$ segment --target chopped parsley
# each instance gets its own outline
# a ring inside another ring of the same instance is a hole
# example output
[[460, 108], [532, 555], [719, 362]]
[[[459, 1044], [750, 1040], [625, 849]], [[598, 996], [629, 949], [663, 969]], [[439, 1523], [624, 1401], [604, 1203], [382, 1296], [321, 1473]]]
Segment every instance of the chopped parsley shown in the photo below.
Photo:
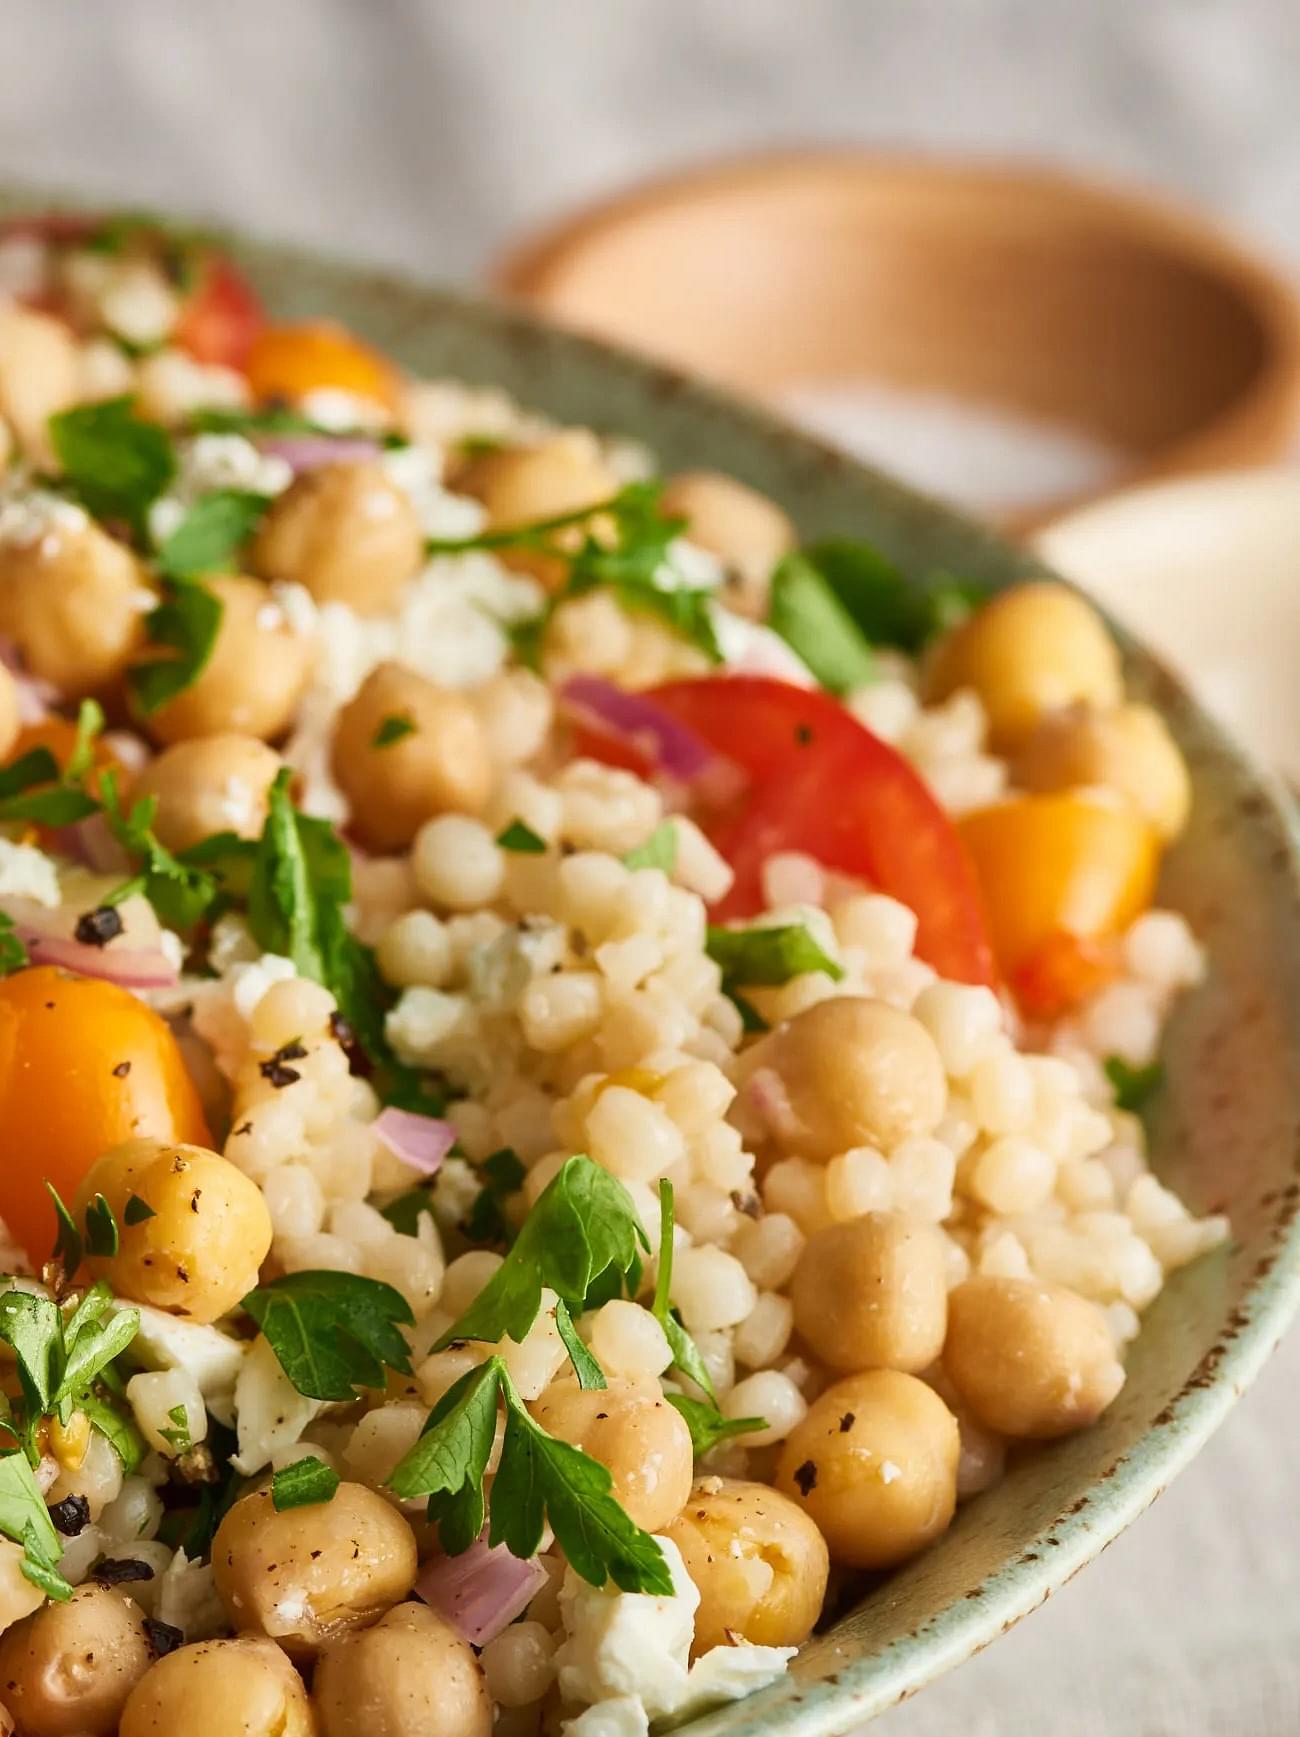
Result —
[[502, 1148], [490, 1155], [478, 1169], [483, 1185], [462, 1225], [467, 1240], [477, 1243], [504, 1244], [511, 1240], [512, 1230], [505, 1212], [505, 1203], [521, 1189], [526, 1178], [526, 1168], [512, 1148]]
[[123, 810], [114, 773], [105, 770], [99, 780], [104, 815], [111, 833], [130, 855], [142, 860], [138, 872], [107, 895], [103, 903], [114, 905], [139, 892], [144, 895], [167, 926], [187, 930], [205, 914], [217, 894], [218, 883], [214, 873], [181, 860], [160, 844], [152, 829], [157, 809], [157, 797], [151, 796], [135, 802], [128, 812]]
[[496, 838], [497, 845], [505, 851], [522, 854], [544, 854], [547, 848], [547, 842], [521, 820], [515, 817]]
[[168, 1410], [169, 1428], [159, 1430], [159, 1435], [171, 1448], [174, 1454], [178, 1456], [189, 1451], [193, 1444], [186, 1405], [180, 1403]]
[[172, 580], [194, 579], [206, 574], [228, 571], [237, 565], [237, 557], [265, 511], [270, 498], [258, 492], [236, 489], [218, 489], [202, 495], [188, 510], [184, 518], [162, 542], [157, 551], [157, 563], [163, 575]]
[[304, 1456], [274, 1473], [271, 1486], [273, 1506], [277, 1512], [297, 1507], [322, 1504], [331, 1500], [338, 1489], [340, 1478], [334, 1470], [316, 1456]]
[[693, 1451], [696, 1458], [703, 1456], [724, 1441], [768, 1427], [765, 1419], [754, 1417], [733, 1419], [724, 1416], [716, 1405], [677, 1394], [668, 1394], [667, 1400], [682, 1416], [688, 1427], [691, 1436]]
[[10, 913], [0, 911], [0, 976], [8, 975], [25, 967], [30, 962], [27, 950]]
[[705, 951], [721, 967], [724, 991], [730, 992], [739, 987], [782, 986], [793, 978], [811, 972], [822, 972], [836, 982], [843, 978], [843, 968], [826, 952], [806, 925], [798, 924], [736, 928], [709, 926]]
[[869, 646], [897, 648], [915, 655], [938, 633], [954, 625], [984, 598], [982, 587], [939, 572], [918, 580], [907, 577], [876, 549], [856, 539], [828, 539], [800, 550], [797, 560], [817, 576], [857, 629], [859, 639]]
[[393, 745], [416, 731], [416, 725], [409, 715], [404, 713], [391, 713], [382, 719], [374, 734], [371, 745], [378, 750]]
[[73, 1588], [57, 1569], [63, 1546], [27, 1458], [21, 1452], [12, 1452], [0, 1458], [0, 1533], [23, 1546], [24, 1559], [20, 1566], [24, 1577], [53, 1600], [63, 1602], [72, 1597]]
[[670, 818], [660, 823], [644, 842], [624, 855], [623, 862], [629, 869], [656, 868], [661, 870], [667, 875], [671, 875], [676, 867], [679, 840], [676, 825]]
[[217, 595], [193, 578], [170, 578], [164, 598], [144, 619], [151, 643], [175, 655], [149, 656], [130, 666], [126, 673], [127, 685], [136, 708], [148, 718], [195, 683], [211, 659], [223, 617], [223, 606]]
[[0, 769], [0, 822], [27, 821], [53, 827], [70, 825], [93, 814], [98, 806], [94, 798], [69, 780], [47, 747], [35, 747]]
[[137, 416], [131, 396], [76, 406], [49, 418], [49, 433], [66, 487], [95, 519], [125, 523], [140, 542], [144, 540], [149, 506], [166, 490], [177, 472], [173, 441], [162, 427]]
[[120, 1234], [118, 1224], [110, 1204], [102, 1193], [96, 1193], [85, 1211], [85, 1250], [90, 1256], [98, 1258], [111, 1258], [117, 1254], [120, 1244]]
[[823, 688], [841, 697], [874, 681], [877, 670], [870, 646], [852, 616], [813, 564], [797, 551], [781, 560], [772, 577], [766, 624], [790, 646]]
[[411, 1308], [399, 1292], [385, 1283], [346, 1272], [300, 1271], [275, 1279], [244, 1296], [243, 1306], [261, 1329], [290, 1382], [302, 1395], [321, 1400], [343, 1401], [354, 1399], [358, 1389], [383, 1387], [388, 1369], [411, 1374], [409, 1346], [399, 1328], [415, 1323]]
[[133, 1194], [126, 1201], [123, 1216], [123, 1223], [128, 1227], [136, 1225], [156, 1216], [155, 1210], [140, 1196]]
[[21, 1399], [3, 1426], [17, 1440], [33, 1464], [40, 1458], [36, 1434], [42, 1418], [55, 1414], [65, 1426], [77, 1409], [86, 1411], [98, 1428], [92, 1388], [109, 1377], [111, 1365], [132, 1341], [139, 1327], [139, 1311], [133, 1308], [116, 1308], [110, 1287], [102, 1281], [90, 1287], [70, 1314], [48, 1297], [15, 1289], [0, 1294], [0, 1338], [12, 1349], [16, 1362]]
[[1164, 1083], [1165, 1071], [1163, 1064], [1157, 1060], [1145, 1066], [1134, 1067], [1115, 1054], [1105, 1059], [1104, 1072], [1113, 1089], [1115, 1106], [1119, 1109], [1137, 1114], [1143, 1111]]

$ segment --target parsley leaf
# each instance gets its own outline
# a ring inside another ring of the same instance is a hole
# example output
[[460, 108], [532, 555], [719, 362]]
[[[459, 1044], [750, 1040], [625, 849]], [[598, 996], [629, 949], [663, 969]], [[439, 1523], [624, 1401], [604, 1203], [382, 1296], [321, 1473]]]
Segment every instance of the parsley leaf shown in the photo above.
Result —
[[824, 689], [841, 696], [869, 684], [876, 677], [875, 662], [869, 645], [852, 617], [814, 565], [799, 552], [784, 557], [772, 576], [767, 623], [793, 650]]
[[204, 574], [229, 571], [236, 565], [236, 558], [267, 508], [269, 497], [254, 491], [227, 488], [211, 491], [197, 499], [174, 530], [164, 539], [157, 552], [159, 571], [172, 580], [194, 579]]
[[710, 925], [706, 940], [706, 952], [722, 969], [724, 991], [738, 987], [779, 986], [802, 974], [819, 970], [836, 982], [843, 978], [843, 968], [825, 952], [808, 928], [801, 924], [742, 927], [738, 929]]
[[393, 713], [385, 716], [381, 721], [372, 738], [371, 746], [378, 749], [392, 745], [415, 732], [416, 725], [407, 713]]
[[62, 1553], [62, 1544], [25, 1454], [13, 1452], [0, 1459], [0, 1533], [24, 1546], [25, 1555], [21, 1568], [26, 1578], [53, 1599], [64, 1602], [72, 1596], [72, 1588], [56, 1568]]
[[800, 551], [799, 559], [816, 572], [870, 646], [895, 647], [915, 655], [935, 634], [953, 625], [984, 597], [980, 587], [939, 572], [919, 581], [906, 577], [875, 548], [856, 539], [827, 539]]
[[341, 1479], [334, 1470], [316, 1456], [304, 1456], [274, 1473], [271, 1486], [273, 1507], [277, 1512], [296, 1507], [321, 1504], [331, 1501], [338, 1488]]
[[567, 1305], [561, 1300], [556, 1303], [554, 1315], [557, 1332], [568, 1354], [581, 1388], [585, 1390], [604, 1390], [607, 1385], [603, 1372], [596, 1358], [579, 1335]]
[[0, 769], [0, 821], [27, 821], [57, 827], [71, 824], [95, 812], [97, 804], [88, 793], [67, 783], [54, 756], [48, 748], [39, 747], [30, 750], [9, 765]]
[[148, 1452], [147, 1445], [133, 1421], [109, 1401], [90, 1394], [79, 1400], [79, 1408], [88, 1416], [93, 1427], [109, 1441], [121, 1462], [125, 1476], [129, 1476], [136, 1471]]
[[126, 1226], [133, 1226], [156, 1216], [156, 1211], [141, 1197], [132, 1193], [126, 1201], [122, 1220]]
[[504, 850], [524, 854], [543, 854], [547, 848], [547, 842], [516, 816], [496, 838], [497, 845]]
[[45, 1186], [51, 1198], [56, 1214], [56, 1240], [51, 1259], [60, 1263], [65, 1278], [70, 1279], [80, 1266], [83, 1256], [83, 1244], [81, 1234], [67, 1206], [53, 1185], [46, 1179]]
[[169, 1409], [167, 1416], [172, 1427], [158, 1430], [160, 1437], [167, 1442], [177, 1456], [188, 1452], [193, 1444], [188, 1419], [188, 1413], [184, 1404], [179, 1404]]
[[167, 648], [177, 655], [150, 656], [128, 667], [126, 681], [135, 705], [147, 718], [194, 684], [209, 662], [218, 636], [224, 611], [220, 599], [205, 586], [193, 579], [172, 579], [166, 596], [144, 619], [152, 645]]
[[399, 1233], [414, 1237], [419, 1235], [419, 1219], [426, 1214], [433, 1215], [432, 1197], [428, 1188], [417, 1186], [396, 1197], [380, 1209], [382, 1215]]
[[1105, 1059], [1104, 1071], [1113, 1089], [1116, 1108], [1137, 1114], [1142, 1112], [1164, 1083], [1165, 1071], [1163, 1064], [1157, 1060], [1145, 1066], [1133, 1067], [1116, 1054]]
[[409, 1347], [398, 1327], [414, 1323], [412, 1311], [400, 1293], [386, 1283], [343, 1272], [302, 1270], [276, 1279], [244, 1296], [242, 1305], [261, 1329], [289, 1380], [300, 1393], [319, 1400], [352, 1400], [357, 1389], [383, 1387], [386, 1367], [408, 1375], [411, 1371]]
[[682, 1416], [690, 1432], [694, 1454], [697, 1459], [706, 1454], [722, 1442], [737, 1436], [768, 1427], [766, 1419], [754, 1417], [736, 1419], [726, 1418], [715, 1405], [677, 1394], [667, 1394], [668, 1401]]
[[137, 417], [130, 396], [77, 406], [56, 414], [49, 419], [49, 433], [68, 488], [96, 519], [125, 522], [139, 540], [144, 538], [148, 508], [169, 485], [177, 471], [172, 439], [161, 426]]
[[479, 1168], [484, 1183], [461, 1227], [469, 1241], [485, 1243], [509, 1243], [513, 1231], [505, 1213], [505, 1202], [522, 1188], [527, 1172], [517, 1154], [510, 1148], [502, 1148], [490, 1155]]
[[660, 1209], [660, 1240], [655, 1292], [652, 1303], [652, 1312], [661, 1325], [673, 1354], [673, 1367], [693, 1382], [706, 1394], [716, 1410], [716, 1397], [712, 1379], [699, 1351], [670, 1302], [674, 1247], [674, 1192], [671, 1182], [664, 1178], [659, 1183]]
[[63, 1335], [61, 1314], [56, 1304], [46, 1297], [11, 1289], [0, 1296], [0, 1337], [14, 1352], [23, 1393], [31, 1412], [38, 1417], [48, 1411], [61, 1373]]
[[621, 1281], [640, 1274], [639, 1249], [649, 1246], [630, 1196], [620, 1182], [586, 1156], [570, 1157], [532, 1208], [506, 1258], [468, 1308], [436, 1344], [439, 1350], [458, 1340], [497, 1342], [506, 1337], [521, 1343], [541, 1311], [543, 1288], [551, 1288], [574, 1315], [582, 1312], [594, 1284], [606, 1274]]
[[676, 825], [670, 818], [659, 823], [651, 834], [641, 845], [626, 853], [622, 860], [628, 869], [657, 868], [670, 876], [676, 866], [678, 851], [678, 835]]
[[387, 1483], [402, 1499], [429, 1497], [429, 1518], [437, 1522], [443, 1549], [450, 1555], [460, 1554], [481, 1534], [485, 1514], [483, 1479], [495, 1439], [501, 1361], [494, 1356], [456, 1381], [435, 1406], [420, 1437], [391, 1474]]
[[217, 894], [218, 884], [214, 874], [185, 862], [163, 847], [152, 831], [158, 798], [151, 796], [134, 803], [128, 813], [123, 811], [114, 773], [106, 770], [100, 776], [100, 789], [106, 821], [114, 837], [131, 855], [143, 859], [140, 872], [105, 896], [104, 904], [117, 904], [138, 892], [143, 893], [167, 926], [187, 930], [204, 914]]
[[120, 1239], [118, 1224], [111, 1207], [102, 1193], [96, 1193], [86, 1211], [85, 1218], [85, 1243], [87, 1253], [92, 1256], [111, 1259], [118, 1251]]
[[63, 769], [61, 781], [68, 785], [77, 785], [83, 782], [94, 766], [94, 742], [105, 727], [105, 715], [99, 703], [91, 697], [80, 701], [73, 749]]
[[0, 912], [0, 977], [23, 968], [30, 962], [26, 947], [17, 930], [12, 916], [6, 912]]

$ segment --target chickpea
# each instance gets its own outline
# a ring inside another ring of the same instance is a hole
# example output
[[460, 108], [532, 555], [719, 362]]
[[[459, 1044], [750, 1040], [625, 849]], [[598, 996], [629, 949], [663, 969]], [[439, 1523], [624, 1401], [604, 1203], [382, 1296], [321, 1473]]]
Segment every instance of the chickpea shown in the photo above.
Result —
[[939, 701], [962, 687], [976, 690], [988, 714], [990, 742], [1002, 752], [1022, 742], [1044, 714], [1081, 700], [1101, 708], [1118, 705], [1123, 698], [1120, 654], [1099, 614], [1084, 597], [1056, 582], [1040, 581], [1008, 589], [982, 606], [937, 647], [926, 675], [926, 699]]
[[1035, 1280], [975, 1276], [962, 1283], [950, 1294], [948, 1332], [944, 1350], [944, 1366], [956, 1392], [980, 1424], [1000, 1434], [1019, 1438], [1050, 1439], [1093, 1424], [1123, 1386], [1124, 1374], [1103, 1314], [1096, 1305], [1064, 1287]]
[[935, 1226], [888, 1211], [871, 1213], [817, 1230], [802, 1248], [790, 1290], [796, 1328], [821, 1363], [845, 1373], [884, 1367], [916, 1374], [937, 1360], [943, 1348], [947, 1310], [944, 1239]]
[[326, 465], [301, 475], [271, 506], [255, 537], [252, 550], [253, 569], [266, 579], [299, 581], [319, 602], [340, 602], [365, 615], [388, 610], [403, 585], [418, 573], [424, 558], [424, 535], [413, 503], [377, 460]]
[[[488, 530], [504, 530], [571, 513], [610, 499], [618, 491], [618, 480], [604, 460], [594, 436], [582, 430], [569, 430], [532, 445], [507, 447], [486, 454], [469, 465], [457, 480], [457, 489], [480, 499], [486, 509]], [[567, 575], [567, 564], [561, 557], [508, 549], [500, 554], [505, 565], [530, 574], [549, 589], [558, 589]], [[573, 532], [556, 539], [559, 547], [578, 547], [584, 531], [576, 526]]]
[[930, 1133], [945, 1112], [948, 1086], [938, 1049], [927, 1031], [913, 1016], [879, 1000], [845, 996], [816, 1003], [777, 1028], [750, 1051], [744, 1108], [757, 1114], [770, 1136], [786, 1151], [822, 1163], [851, 1148], [868, 1144], [888, 1151], [905, 1137]]
[[113, 1737], [128, 1695], [152, 1663], [140, 1608], [120, 1591], [85, 1583], [65, 1602], [51, 1602], [0, 1636], [0, 1677], [10, 1711], [28, 1737]]
[[278, 755], [257, 737], [227, 733], [176, 743], [147, 764], [134, 783], [133, 794], [138, 798], [154, 796], [159, 800], [153, 829], [162, 843], [174, 852], [183, 850], [226, 830], [248, 840], [259, 837], [267, 815], [269, 790], [282, 764]]
[[0, 414], [12, 427], [27, 456], [39, 466], [51, 466], [55, 461], [47, 427], [50, 416], [72, 405], [77, 399], [79, 378], [78, 346], [67, 324], [51, 315], [10, 301], [0, 304]]
[[18, 684], [11, 672], [0, 664], [0, 759], [8, 757], [17, 740], [21, 726], [21, 705]]
[[1184, 829], [1191, 801], [1190, 775], [1182, 756], [1161, 716], [1150, 706], [1131, 702], [1103, 712], [1081, 703], [1044, 716], [1017, 756], [1013, 770], [1015, 783], [1031, 791], [1053, 791], [1084, 787], [1104, 787], [1122, 795], [1168, 840]]
[[65, 697], [79, 698], [101, 690], [119, 677], [143, 639], [143, 615], [152, 606], [145, 576], [133, 553], [90, 520], [81, 521], [75, 513], [54, 519], [33, 541], [0, 543], [0, 632], [14, 640], [30, 673], [55, 685]]
[[688, 540], [716, 556], [726, 567], [729, 577], [721, 599], [736, 612], [760, 620], [766, 612], [770, 578], [778, 562], [797, 544], [796, 532], [787, 515], [766, 496], [726, 475], [710, 472], [681, 473], [669, 480], [661, 498], [662, 511], [669, 517], [686, 519]]
[[218, 1639], [185, 1646], [159, 1660], [131, 1693], [122, 1714], [119, 1737], [261, 1737], [317, 1737], [318, 1728], [300, 1677], [279, 1647], [260, 1636], [242, 1635], [232, 1639]]
[[410, 1593], [417, 1571], [416, 1541], [406, 1519], [382, 1497], [360, 1483], [342, 1482], [329, 1503], [276, 1512], [269, 1488], [256, 1491], [237, 1501], [222, 1520], [212, 1544], [212, 1563], [216, 1589], [235, 1628], [266, 1633], [295, 1658], [311, 1658], [331, 1639], [371, 1623]]
[[[259, 1188], [227, 1159], [200, 1146], [137, 1138], [103, 1153], [86, 1175], [77, 1196], [77, 1215], [82, 1216], [96, 1192], [104, 1194], [119, 1224], [120, 1242], [115, 1256], [88, 1258], [93, 1275], [107, 1279], [119, 1295], [206, 1324], [226, 1314], [257, 1283], [258, 1271], [270, 1248], [273, 1224]], [[153, 1215], [133, 1224], [124, 1211], [133, 1194], [152, 1208]]]
[[662, 1395], [657, 1386], [613, 1379], [605, 1390], [583, 1390], [569, 1380], [554, 1382], [529, 1409], [545, 1431], [576, 1447], [604, 1464], [613, 1478], [612, 1493], [636, 1524], [650, 1532], [662, 1530], [680, 1511], [689, 1494], [693, 1472], [693, 1453], [689, 1430], [681, 1416]]
[[911, 1374], [881, 1369], [850, 1376], [824, 1391], [786, 1441], [778, 1463], [776, 1484], [811, 1516], [826, 1539], [833, 1562], [855, 1568], [887, 1568], [916, 1553], [947, 1527], [955, 1510], [959, 1439], [957, 1420], [931, 1388]]
[[[352, 822], [363, 844], [376, 851], [391, 851], [408, 845], [425, 821], [448, 810], [475, 812], [484, 806], [491, 788], [492, 769], [483, 730], [472, 704], [462, 695], [445, 690], [398, 663], [386, 662], [372, 670], [353, 699], [338, 713], [332, 751], [333, 773], [350, 804]], [[380, 738], [385, 726], [400, 727], [414, 727], [387, 743]]]
[[322, 1737], [425, 1737], [436, 1730], [440, 1737], [490, 1737], [494, 1713], [481, 1666], [471, 1646], [442, 1618], [423, 1605], [408, 1603], [396, 1606], [370, 1628], [331, 1640], [320, 1653], [313, 1682], [313, 1700], [321, 1722]]
[[222, 603], [222, 618], [209, 659], [191, 684], [142, 721], [157, 740], [168, 744], [191, 738], [233, 733], [269, 740], [286, 732], [309, 674], [310, 642], [294, 631], [266, 585], [248, 577], [220, 576], [205, 580], [206, 587]]
[[796, 1503], [763, 1484], [707, 1476], [696, 1482], [680, 1515], [664, 1531], [678, 1547], [689, 1575], [700, 1593], [693, 1647], [696, 1656], [737, 1636], [754, 1645], [797, 1646], [808, 1637], [821, 1611], [830, 1569], [827, 1546], [816, 1525]]

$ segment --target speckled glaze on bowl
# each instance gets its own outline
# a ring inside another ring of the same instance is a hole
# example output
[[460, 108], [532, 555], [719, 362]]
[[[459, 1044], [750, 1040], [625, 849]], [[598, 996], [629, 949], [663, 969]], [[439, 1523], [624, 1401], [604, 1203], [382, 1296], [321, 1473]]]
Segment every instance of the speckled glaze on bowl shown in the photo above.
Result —
[[[1093, 1558], [1158, 1495], [1201, 1446], [1262, 1367], [1300, 1300], [1300, 836], [1280, 787], [1252, 767], [1149, 655], [1127, 641], [1130, 684], [1164, 711], [1194, 770], [1193, 823], [1168, 860], [1161, 897], [1185, 913], [1210, 950], [1210, 979], [1178, 1007], [1166, 1040], [1168, 1083], [1154, 1114], [1154, 1164], [1197, 1211], [1228, 1210], [1235, 1232], [1230, 1245], [1175, 1275], [1146, 1317], [1122, 1395], [1096, 1428], [1025, 1457], [994, 1490], [965, 1506], [942, 1541], [889, 1578], [832, 1629], [808, 1643], [785, 1680], [741, 1703], [694, 1720], [691, 1737], [833, 1737], [913, 1692], [1001, 1634]], [[535, 324], [499, 308], [303, 254], [236, 240], [232, 245], [277, 317], [333, 313], [418, 372], [499, 385], [560, 419], [643, 437], [669, 467], [710, 466], [731, 472], [782, 501], [806, 536], [847, 533], [871, 540], [913, 574], [940, 568], [1000, 586], [1042, 569], [1030, 555], [776, 420], [655, 365]], [[0, 196], [0, 216], [44, 203], [30, 193]]]

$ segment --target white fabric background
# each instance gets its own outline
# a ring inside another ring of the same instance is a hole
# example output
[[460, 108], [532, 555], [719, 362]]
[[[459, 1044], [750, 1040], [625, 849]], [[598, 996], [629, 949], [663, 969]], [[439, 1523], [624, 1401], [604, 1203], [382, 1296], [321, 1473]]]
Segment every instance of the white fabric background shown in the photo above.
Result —
[[[1289, 260], [1300, 264], [1300, 3], [1296, 0], [472, 0], [0, 0], [0, 174], [215, 215], [249, 227], [445, 276], [471, 277], [519, 227], [647, 171], [750, 145], [846, 139], [1035, 155], [1170, 187], [1217, 207]], [[1295, 1337], [1198, 1464], [1106, 1555], [1014, 1633], [875, 1727], [893, 1737], [1192, 1736], [1277, 1737], [1300, 1730], [1300, 1556], [1297, 1535], [1300, 1340]]]

